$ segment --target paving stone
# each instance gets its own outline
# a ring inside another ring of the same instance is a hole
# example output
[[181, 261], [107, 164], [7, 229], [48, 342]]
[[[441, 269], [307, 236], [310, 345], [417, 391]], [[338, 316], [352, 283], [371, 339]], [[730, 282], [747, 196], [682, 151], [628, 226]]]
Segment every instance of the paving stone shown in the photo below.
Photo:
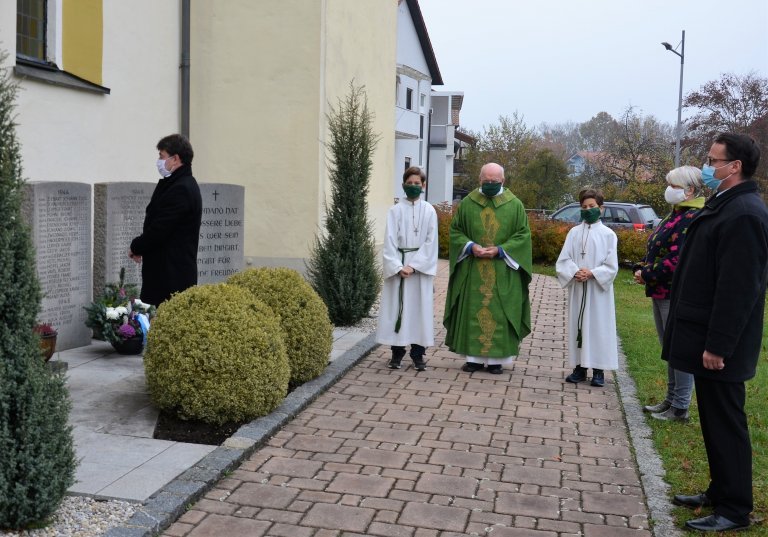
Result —
[[486, 455], [481, 453], [459, 452], [441, 449], [434, 451], [433, 455], [430, 457], [429, 462], [436, 465], [445, 465], [456, 466], [466, 468], [473, 468], [480, 469], [485, 467], [486, 461]]
[[354, 494], [369, 497], [386, 497], [389, 491], [395, 483], [394, 479], [378, 476], [347, 474], [338, 474], [330, 484], [325, 488], [329, 492], [335, 492], [347, 494]]
[[227, 501], [233, 503], [258, 507], [279, 509], [284, 508], [291, 504], [300, 492], [300, 490], [288, 487], [251, 483], [245, 483], [229, 496]]
[[296, 435], [284, 445], [289, 449], [314, 452], [335, 453], [342, 445], [344, 440], [331, 438], [314, 435]]
[[496, 511], [500, 513], [554, 519], [558, 519], [560, 511], [558, 499], [527, 494], [499, 492], [496, 503]]
[[466, 509], [434, 505], [417, 502], [410, 502], [405, 505], [399, 520], [400, 524], [422, 528], [433, 528], [438, 530], [462, 532], [463, 531], [468, 519], [470, 511]]
[[236, 517], [228, 517], [215, 514], [212, 514], [207, 517], [189, 533], [189, 537], [211, 537], [234, 536], [249, 536], [258, 537], [264, 535], [272, 523], [261, 521]]
[[315, 504], [310, 508], [301, 524], [306, 526], [356, 532], [364, 532], [372, 520], [375, 514], [375, 510], [356, 507], [328, 504]]
[[640, 496], [631, 496], [612, 493], [594, 492], [585, 492], [582, 494], [583, 508], [584, 511], [604, 514], [612, 514], [626, 516], [631, 516], [647, 512], [645, 504]]
[[300, 460], [282, 457], [273, 457], [266, 462], [260, 469], [262, 472], [279, 475], [293, 477], [297, 477], [312, 478], [323, 467], [323, 463], [320, 461]]
[[632, 528], [625, 528], [613, 526], [601, 525], [585, 524], [583, 533], [584, 537], [652, 537], [652, 534], [646, 530], [640, 530]]
[[561, 473], [559, 470], [539, 468], [538, 467], [515, 465], [507, 465], [502, 473], [502, 481], [521, 483], [521, 484], [528, 483], [535, 484], [541, 486], [556, 486], [560, 484], [561, 480]]
[[363, 448], [356, 451], [349, 460], [350, 463], [398, 469], [402, 469], [408, 461], [409, 457], [407, 453], [400, 453], [376, 449], [367, 449]]
[[423, 492], [433, 494], [439, 494], [449, 496], [458, 496], [468, 498], [474, 497], [478, 486], [478, 480], [470, 478], [448, 476], [436, 474], [423, 474], [414, 487], [417, 492]]

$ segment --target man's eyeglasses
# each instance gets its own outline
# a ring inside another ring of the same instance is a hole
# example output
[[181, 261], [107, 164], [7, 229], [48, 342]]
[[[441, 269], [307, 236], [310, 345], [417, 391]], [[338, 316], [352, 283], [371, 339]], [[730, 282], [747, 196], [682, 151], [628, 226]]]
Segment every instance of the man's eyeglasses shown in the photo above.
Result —
[[731, 162], [734, 160], [732, 159], [721, 159], [717, 158], [707, 157], [706, 160], [706, 164], [710, 166], [711, 166], [713, 162], [721, 162], [719, 161], [726, 162]]

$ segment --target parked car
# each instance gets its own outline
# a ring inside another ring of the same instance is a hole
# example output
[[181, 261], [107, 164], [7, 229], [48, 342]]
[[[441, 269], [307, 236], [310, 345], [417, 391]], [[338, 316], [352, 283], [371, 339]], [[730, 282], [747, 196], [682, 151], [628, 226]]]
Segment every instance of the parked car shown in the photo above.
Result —
[[[601, 219], [603, 223], [611, 227], [621, 228], [630, 227], [638, 230], [654, 228], [661, 220], [650, 205], [605, 201], [604, 206], [604, 213]], [[560, 208], [551, 215], [550, 219], [573, 223], [578, 223], [580, 219], [580, 205], [574, 202]]]

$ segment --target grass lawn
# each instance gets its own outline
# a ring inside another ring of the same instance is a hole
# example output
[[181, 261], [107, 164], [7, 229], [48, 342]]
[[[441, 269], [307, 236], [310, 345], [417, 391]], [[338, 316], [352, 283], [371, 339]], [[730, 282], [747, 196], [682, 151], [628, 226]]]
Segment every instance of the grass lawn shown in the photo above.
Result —
[[[660, 349], [654, 324], [650, 299], [644, 296], [644, 287], [635, 283], [629, 270], [621, 269], [614, 283], [618, 332], [631, 376], [635, 380], [640, 404], [654, 404], [665, 398], [667, 381], [666, 364], [660, 358]], [[691, 421], [687, 424], [665, 422], [648, 418], [656, 448], [663, 461], [666, 472], [666, 479], [675, 493], [695, 494], [706, 489], [709, 479], [708, 468], [698, 418], [695, 395], [691, 407]], [[768, 330], [764, 327], [763, 345], [756, 377], [747, 382], [747, 411], [753, 450], [753, 462], [754, 518], [761, 520], [768, 516], [768, 433], [765, 428], [768, 415], [768, 378], [766, 340]], [[768, 537], [768, 525], [761, 524], [737, 535]], [[690, 510], [676, 507], [674, 513], [680, 526], [693, 515]], [[554, 276], [553, 267], [537, 265], [533, 271]]]

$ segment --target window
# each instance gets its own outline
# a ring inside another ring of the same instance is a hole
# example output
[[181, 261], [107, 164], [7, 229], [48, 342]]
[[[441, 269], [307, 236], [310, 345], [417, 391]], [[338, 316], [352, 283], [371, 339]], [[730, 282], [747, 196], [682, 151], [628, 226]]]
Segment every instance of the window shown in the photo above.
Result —
[[422, 114], [420, 117], [420, 133], [419, 135], [422, 140], [424, 137], [424, 117]]
[[17, 55], [26, 59], [46, 64], [47, 0], [17, 0], [17, 41], [16, 45]]
[[404, 171], [411, 167], [411, 157], [405, 157], [404, 162]]
[[413, 110], [413, 91], [411, 88], [407, 88], [406, 91], [406, 109], [411, 110]]
[[620, 223], [631, 223], [632, 221], [628, 213], [624, 209], [618, 208], [614, 208], [614, 221]]
[[397, 75], [396, 80], [396, 100], [395, 104], [398, 105], [400, 104], [400, 94], [401, 80], [399, 75]]
[[422, 109], [425, 107], [426, 103], [426, 95], [422, 93], [421, 95], [420, 93], [420, 108]]

